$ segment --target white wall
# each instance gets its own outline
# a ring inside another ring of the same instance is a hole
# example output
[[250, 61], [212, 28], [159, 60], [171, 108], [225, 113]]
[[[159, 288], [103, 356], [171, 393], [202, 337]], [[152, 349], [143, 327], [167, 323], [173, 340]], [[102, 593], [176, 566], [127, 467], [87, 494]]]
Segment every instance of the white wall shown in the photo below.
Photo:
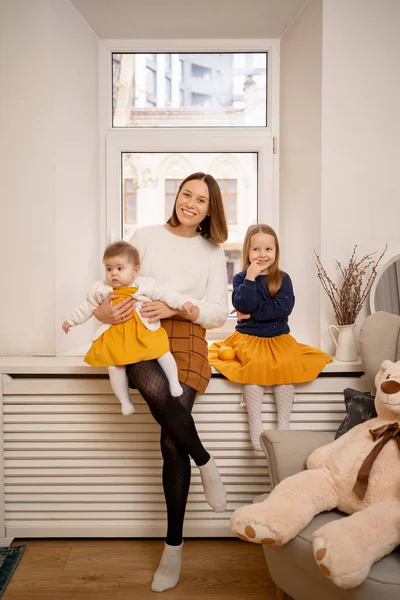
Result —
[[282, 251], [281, 267], [291, 275], [296, 298], [295, 308], [290, 318], [291, 331], [298, 341], [319, 346], [319, 316], [320, 312], [319, 285], [315, 270], [314, 249], [319, 253], [320, 245], [320, 179], [321, 157], [321, 96], [322, 74], [322, 0], [311, 0], [281, 40], [280, 149], [280, 236]]
[[28, 354], [54, 351], [54, 149], [54, 109], [52, 35], [52, 0], [38, 0], [28, 3], [23, 0], [1, 3], [0, 14], [0, 79], [2, 83], [0, 98], [1, 139], [0, 160], [1, 169], [0, 184], [0, 354]]
[[[324, 0], [323, 7], [322, 96], [322, 187], [321, 210], [321, 250], [325, 268], [334, 273], [334, 258], [347, 262], [354, 244], [358, 244], [359, 255], [382, 249], [388, 241], [388, 257], [400, 251], [399, 217], [400, 213], [400, 120], [399, 116], [400, 98], [399, 60], [400, 52], [400, 2], [396, 0]], [[334, 351], [326, 326], [335, 321], [328, 300], [323, 296], [321, 315], [321, 337], [324, 348]]]
[[61, 324], [84, 299], [91, 283], [104, 274], [101, 265], [102, 250], [99, 237], [100, 227], [100, 196], [98, 88], [98, 39], [81, 15], [68, 0], [55, 0], [54, 48], [55, 52], [55, 110], [56, 160], [55, 183], [56, 200], [55, 211], [55, 314], [56, 352], [61, 353], [87, 343], [95, 326], [93, 319], [83, 326], [73, 328], [67, 336], [61, 329]]
[[[388, 257], [400, 252], [400, 239], [398, 226], [400, 187], [398, 175], [400, 167], [400, 79], [398, 75], [400, 4], [397, 0], [311, 0], [281, 40], [281, 103], [280, 112], [281, 134], [281, 170], [280, 174], [282, 265], [293, 277], [296, 296], [296, 306], [290, 321], [293, 333], [298, 340], [317, 345], [334, 355], [335, 347], [326, 328], [336, 321], [330, 303], [318, 282], [312, 250], [320, 251], [323, 264], [334, 280], [339, 278], [334, 259], [347, 263], [354, 245], [358, 243], [358, 256], [382, 250], [388, 241]], [[358, 319], [360, 324], [367, 313], [367, 305]]]
[[[62, 304], [72, 286], [82, 294], [86, 290], [87, 278], [93, 278], [98, 260], [96, 233], [98, 229], [98, 168], [97, 73], [98, 69], [97, 38], [68, 0], [14, 0], [1, 4], [0, 25], [0, 78], [4, 85], [0, 97], [1, 141], [0, 214], [0, 355], [54, 354], [56, 350], [55, 320], [60, 320], [60, 310], [72, 310], [76, 298], [68, 297], [68, 307]], [[77, 264], [78, 255], [85, 256], [81, 264]], [[86, 274], [85, 288], [81, 283]]]

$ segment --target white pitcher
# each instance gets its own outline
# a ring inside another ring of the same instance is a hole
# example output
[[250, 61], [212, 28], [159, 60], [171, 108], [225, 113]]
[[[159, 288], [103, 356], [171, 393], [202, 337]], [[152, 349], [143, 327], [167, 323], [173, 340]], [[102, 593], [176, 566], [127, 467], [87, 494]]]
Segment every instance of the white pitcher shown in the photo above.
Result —
[[[355, 344], [354, 333], [355, 324], [341, 326], [329, 325], [328, 330], [335, 344], [336, 348], [335, 358], [340, 361], [350, 362], [358, 360], [358, 356]], [[335, 329], [338, 333], [336, 337], [330, 329]]]

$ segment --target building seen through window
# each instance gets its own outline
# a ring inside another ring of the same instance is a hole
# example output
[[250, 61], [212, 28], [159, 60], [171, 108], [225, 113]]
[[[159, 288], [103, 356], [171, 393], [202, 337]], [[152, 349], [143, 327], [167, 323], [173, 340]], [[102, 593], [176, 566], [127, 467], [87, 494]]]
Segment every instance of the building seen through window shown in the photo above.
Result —
[[183, 127], [188, 126], [267, 127], [267, 52], [249, 53], [154, 54], [113, 53], [113, 127]]
[[166, 179], [165, 182], [165, 221], [167, 221], [171, 215], [173, 210], [175, 199], [176, 198], [180, 183], [182, 182], [182, 179]]
[[123, 209], [124, 221], [126, 224], [133, 225], [137, 223], [137, 185], [136, 181], [130, 178], [125, 178], [123, 184]]

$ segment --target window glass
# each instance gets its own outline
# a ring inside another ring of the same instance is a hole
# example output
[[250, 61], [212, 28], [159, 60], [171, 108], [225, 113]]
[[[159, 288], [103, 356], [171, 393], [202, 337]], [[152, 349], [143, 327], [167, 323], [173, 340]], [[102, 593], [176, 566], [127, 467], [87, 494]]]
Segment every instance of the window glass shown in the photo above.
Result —
[[[242, 127], [267, 127], [267, 53], [257, 53], [145, 54], [113, 53], [113, 87], [112, 91], [113, 107], [113, 127]], [[163, 85], [157, 86], [157, 82], [165, 81], [165, 90]]]
[[123, 199], [122, 197], [123, 206], [124, 222], [130, 225], [136, 224], [137, 220], [137, 185], [136, 180], [128, 177], [124, 179], [123, 186]]

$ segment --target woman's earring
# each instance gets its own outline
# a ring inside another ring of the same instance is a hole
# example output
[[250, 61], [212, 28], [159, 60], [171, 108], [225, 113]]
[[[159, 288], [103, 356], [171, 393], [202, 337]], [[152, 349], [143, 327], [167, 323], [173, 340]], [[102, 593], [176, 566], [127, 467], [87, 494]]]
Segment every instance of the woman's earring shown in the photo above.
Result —
[[197, 224], [196, 231], [200, 233], [202, 231], [201, 227], [200, 223], [198, 226]]

